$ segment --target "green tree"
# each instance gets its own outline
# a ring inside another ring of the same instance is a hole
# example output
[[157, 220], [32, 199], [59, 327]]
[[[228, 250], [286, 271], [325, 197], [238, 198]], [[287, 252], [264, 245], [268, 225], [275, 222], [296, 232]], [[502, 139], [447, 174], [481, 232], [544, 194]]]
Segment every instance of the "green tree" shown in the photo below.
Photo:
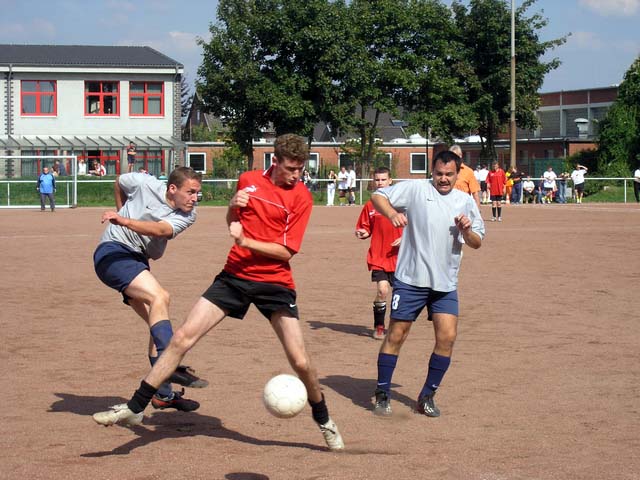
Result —
[[626, 176], [640, 164], [640, 57], [638, 57], [625, 74], [623, 81], [620, 86], [617, 98], [600, 125], [598, 157], [598, 169], [602, 175], [621, 177]]
[[246, 162], [242, 150], [235, 144], [231, 143], [227, 145], [222, 154], [213, 159], [213, 167], [212, 176], [215, 178], [225, 178], [223, 179], [237, 178], [241, 172], [246, 171]]
[[[452, 7], [460, 42], [463, 46], [469, 69], [466, 83], [468, 99], [477, 116], [479, 133], [481, 138], [481, 159], [487, 163], [496, 158], [494, 140], [499, 131], [507, 126], [510, 118], [510, 71], [511, 49], [511, 9], [506, 0], [470, 0], [468, 7], [457, 1], [453, 2]], [[566, 42], [566, 37], [547, 41], [540, 41], [538, 32], [549, 23], [539, 12], [527, 17], [527, 11], [537, 0], [524, 0], [515, 13], [516, 81], [516, 123], [521, 128], [532, 129], [537, 126], [535, 111], [539, 105], [539, 90], [547, 73], [559, 66], [560, 62], [555, 58], [547, 62], [542, 61], [543, 54]]]
[[183, 119], [187, 117], [192, 103], [192, 98], [191, 90], [189, 85], [185, 74], [181, 76], [180, 81], [180, 86], [181, 108], [181, 116]]
[[266, 60], [272, 51], [273, 39], [263, 38], [260, 34], [264, 32], [263, 24], [273, 21], [275, 2], [267, 0], [257, 0], [249, 2], [242, 0], [220, 0], [217, 13], [217, 21], [210, 25], [211, 40], [206, 42], [200, 38], [199, 44], [203, 49], [203, 62], [197, 71], [201, 79], [197, 87], [209, 112], [226, 119], [232, 140], [246, 157], [249, 169], [253, 169], [253, 138], [260, 136], [260, 130], [269, 125], [271, 94], [276, 88], [264, 72]]

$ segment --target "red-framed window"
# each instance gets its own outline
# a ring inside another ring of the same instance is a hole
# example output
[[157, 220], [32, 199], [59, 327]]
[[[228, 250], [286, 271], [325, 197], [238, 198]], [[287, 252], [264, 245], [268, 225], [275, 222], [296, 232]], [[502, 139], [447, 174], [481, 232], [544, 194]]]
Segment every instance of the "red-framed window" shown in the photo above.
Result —
[[130, 116], [164, 116], [164, 84], [161, 82], [130, 82]]
[[56, 81], [42, 80], [21, 80], [21, 114], [25, 116], [57, 116], [57, 86]]
[[107, 81], [85, 81], [85, 115], [90, 116], [119, 116], [119, 82]]

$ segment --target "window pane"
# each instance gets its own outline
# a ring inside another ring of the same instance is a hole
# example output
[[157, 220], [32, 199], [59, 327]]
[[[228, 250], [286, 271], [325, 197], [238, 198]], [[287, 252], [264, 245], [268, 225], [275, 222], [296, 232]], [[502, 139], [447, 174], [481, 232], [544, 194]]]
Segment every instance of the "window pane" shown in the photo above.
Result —
[[107, 82], [103, 83], [103, 92], [117, 92], [118, 90], [118, 84], [116, 83], [112, 83]]
[[149, 83], [151, 84], [147, 84], [147, 92], [152, 93], [162, 93], [162, 84], [158, 83]]
[[40, 91], [45, 92], [55, 92], [55, 82], [53, 81], [43, 81], [41, 82], [40, 83]]
[[203, 154], [190, 154], [189, 159], [190, 165], [193, 170], [200, 171], [204, 171], [205, 167], [205, 155]]
[[131, 82], [130, 85], [130, 91], [136, 93], [143, 93], [144, 91], [144, 83], [140, 82]]
[[161, 114], [161, 99], [159, 98], [149, 98], [148, 101], [148, 114], [153, 115], [157, 115]]
[[41, 109], [40, 113], [54, 113], [54, 97], [51, 95], [41, 95], [40, 100], [41, 106], [40, 104]]
[[135, 97], [131, 99], [131, 113], [134, 114], [142, 115], [144, 112], [143, 107], [144, 109], [144, 101], [142, 97]]
[[98, 82], [86, 82], [85, 85], [85, 91], [92, 92], [100, 92], [100, 83]]
[[88, 96], [86, 102], [86, 112], [89, 113], [96, 114], [100, 113], [101, 109], [100, 108], [100, 97], [96, 96]]
[[36, 113], [36, 97], [32, 95], [23, 95], [22, 100], [22, 113]]
[[104, 113], [107, 114], [117, 114], [117, 106], [116, 97], [112, 96], [105, 96], [104, 99]]
[[22, 81], [22, 90], [25, 92], [36, 92], [37, 90], [37, 82], [35, 81]]
[[424, 154], [413, 154], [411, 157], [411, 169], [415, 171], [425, 171], [426, 169], [426, 158]]

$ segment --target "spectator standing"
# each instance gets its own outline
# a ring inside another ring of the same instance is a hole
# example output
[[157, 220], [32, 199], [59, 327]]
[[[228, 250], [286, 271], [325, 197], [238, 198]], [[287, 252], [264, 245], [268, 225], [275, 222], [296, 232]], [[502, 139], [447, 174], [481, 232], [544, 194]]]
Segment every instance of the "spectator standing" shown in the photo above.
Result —
[[543, 175], [543, 184], [544, 194], [543, 203], [550, 204], [553, 199], [553, 195], [557, 187], [556, 184], [556, 180], [557, 176], [553, 170], [552, 166], [548, 166]]
[[461, 164], [456, 183], [454, 188], [462, 191], [472, 196], [478, 207], [480, 206], [480, 186], [475, 176], [475, 172], [462, 161], [462, 151], [460, 145], [452, 145], [449, 150], [457, 155], [461, 160]]
[[349, 175], [344, 166], [342, 166], [337, 176], [338, 181], [339, 201], [339, 205], [342, 206], [346, 205], [346, 197], [349, 192]]
[[495, 221], [502, 222], [502, 210], [501, 203], [506, 190], [506, 176], [504, 170], [499, 165], [497, 161], [494, 161], [492, 165], [492, 169], [487, 176], [487, 183], [490, 194], [492, 209], [492, 217], [491, 221]]
[[45, 211], [45, 198], [48, 198], [51, 212], [55, 212], [55, 200], [54, 196], [56, 189], [56, 184], [54, 176], [49, 170], [49, 168], [45, 166], [37, 181], [37, 191], [39, 192], [40, 196], [41, 211]]
[[[373, 304], [373, 311], [374, 323], [373, 338], [380, 340], [384, 339], [385, 333], [385, 319], [387, 307], [387, 298], [393, 284], [393, 280], [402, 233], [402, 228], [394, 226], [391, 221], [382, 215], [375, 208], [371, 199], [365, 203], [357, 221], [355, 233], [356, 238], [363, 239], [371, 238], [370, 245], [367, 255], [367, 265], [371, 275], [371, 281], [376, 282], [377, 292]], [[373, 179], [377, 190], [391, 185], [392, 181], [389, 168], [382, 166], [375, 169]]]
[[352, 166], [349, 166], [348, 173], [348, 191], [349, 197], [348, 201], [350, 206], [355, 206], [355, 200], [356, 178], [356, 173]]
[[137, 152], [136, 145], [132, 142], [131, 141], [127, 150], [128, 172], [130, 173], [134, 171], [135, 163], [135, 159]]
[[567, 202], [566, 196], [567, 180], [570, 178], [570, 174], [567, 172], [562, 172], [557, 179], [557, 202], [561, 204], [566, 204]]
[[573, 182], [575, 193], [576, 203], [581, 204], [583, 199], [584, 191], [585, 179], [584, 177], [588, 170], [584, 165], [577, 164], [575, 169], [571, 174], [571, 178]]
[[634, 173], [634, 194], [636, 201], [636, 202], [640, 202], [640, 166], [636, 169]]
[[331, 169], [328, 174], [327, 189], [327, 206], [334, 206], [335, 191], [336, 189], [337, 175], [333, 169]]
[[78, 176], [83, 176], [87, 175], [87, 165], [84, 159], [80, 158], [78, 161], [77, 165], [78, 173], [77, 171]]
[[516, 205], [521, 203], [522, 195], [522, 189], [523, 187], [522, 182], [522, 178], [524, 174], [514, 166], [511, 169], [511, 179], [513, 183], [511, 195], [511, 203]]
[[486, 165], [483, 164], [478, 172], [477, 178], [480, 184], [481, 196], [481, 204], [489, 204], [489, 199], [490, 193], [487, 187], [487, 177], [489, 172]]

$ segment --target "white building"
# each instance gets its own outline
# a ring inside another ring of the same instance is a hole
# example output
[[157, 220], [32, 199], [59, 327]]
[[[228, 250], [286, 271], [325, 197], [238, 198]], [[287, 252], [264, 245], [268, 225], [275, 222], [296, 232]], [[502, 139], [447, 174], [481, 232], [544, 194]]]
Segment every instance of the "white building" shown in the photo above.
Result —
[[[149, 47], [35, 45], [0, 45], [0, 155], [77, 155], [91, 165], [96, 160], [105, 166], [108, 175], [127, 171], [126, 149], [131, 141], [137, 146], [136, 168], [142, 167], [154, 174], [171, 170], [185, 148], [181, 140], [180, 83], [183, 65]], [[36, 175], [42, 166], [38, 159], [3, 163], [0, 177], [18, 177]]]

